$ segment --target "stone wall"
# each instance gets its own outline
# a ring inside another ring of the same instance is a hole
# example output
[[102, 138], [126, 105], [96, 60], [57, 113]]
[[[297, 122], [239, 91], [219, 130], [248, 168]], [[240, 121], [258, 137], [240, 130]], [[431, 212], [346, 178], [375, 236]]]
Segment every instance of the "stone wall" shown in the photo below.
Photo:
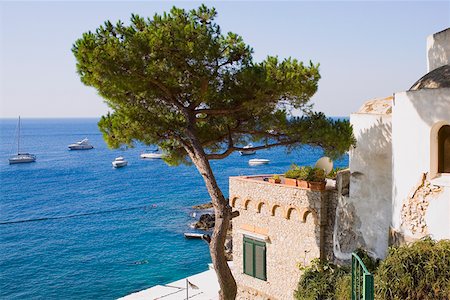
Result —
[[[332, 256], [331, 242], [334, 219], [330, 221], [328, 217], [328, 206], [334, 207], [336, 197], [336, 192], [333, 186], [322, 192], [292, 187], [280, 184], [273, 184], [263, 181], [261, 177], [230, 177], [230, 205], [240, 212], [240, 216], [233, 219], [233, 250], [234, 266], [233, 273], [237, 281], [239, 294], [238, 299], [292, 299], [300, 277], [299, 265], [308, 265], [312, 259], [321, 257]], [[267, 281], [254, 278], [243, 273], [243, 236], [256, 237], [266, 240], [266, 261]], [[327, 242], [330, 246], [326, 247]]]

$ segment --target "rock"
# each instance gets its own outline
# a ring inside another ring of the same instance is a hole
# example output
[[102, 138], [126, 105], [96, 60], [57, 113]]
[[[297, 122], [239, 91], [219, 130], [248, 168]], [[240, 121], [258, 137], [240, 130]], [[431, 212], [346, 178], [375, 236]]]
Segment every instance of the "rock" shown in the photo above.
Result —
[[211, 202], [203, 204], [193, 206], [192, 208], [195, 209], [199, 210], [208, 209], [212, 208], [213, 206]]
[[197, 229], [208, 230], [214, 227], [215, 223], [215, 215], [207, 214], [202, 214], [199, 219], [194, 225], [194, 229], [195, 227]]

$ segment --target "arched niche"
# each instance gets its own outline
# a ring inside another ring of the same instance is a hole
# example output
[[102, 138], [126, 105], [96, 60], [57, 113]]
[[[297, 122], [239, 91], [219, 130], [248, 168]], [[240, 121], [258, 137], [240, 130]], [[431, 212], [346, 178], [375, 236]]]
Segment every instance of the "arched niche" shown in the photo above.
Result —
[[244, 210], [248, 210], [249, 206], [252, 201], [250, 199], [246, 199], [244, 202], [243, 210], [244, 208]]
[[268, 206], [267, 205], [266, 202], [262, 201], [261, 201], [259, 202], [258, 202], [256, 206], [256, 211], [259, 213], [263, 213], [261, 212], [265, 209], [263, 208]]
[[270, 213], [272, 217], [273, 216], [283, 215], [283, 210], [281, 206], [277, 204], [273, 204], [270, 209]]
[[230, 206], [234, 208], [235, 208], [237, 203], [238, 197], [233, 197], [230, 201]]
[[310, 208], [304, 208], [303, 210], [302, 208], [301, 214], [302, 222], [305, 223], [307, 222], [308, 217], [312, 217], [313, 219], [314, 224], [318, 225], [319, 223], [319, 221], [317, 213], [314, 209]]
[[431, 129], [430, 138], [430, 177], [434, 178], [443, 173], [450, 173], [450, 123], [443, 121], [435, 123]]

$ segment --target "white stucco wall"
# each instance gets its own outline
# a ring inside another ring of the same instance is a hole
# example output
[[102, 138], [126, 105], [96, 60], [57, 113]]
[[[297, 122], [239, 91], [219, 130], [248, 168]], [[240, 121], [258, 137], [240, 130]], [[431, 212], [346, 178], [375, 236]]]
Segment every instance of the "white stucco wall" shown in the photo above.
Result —
[[350, 153], [350, 169], [351, 173], [350, 182], [350, 196], [344, 200], [350, 203], [354, 208], [357, 218], [354, 222], [355, 232], [360, 232], [364, 241], [364, 248], [380, 258], [384, 258], [388, 247], [388, 235], [391, 218], [391, 192], [392, 188], [391, 171], [391, 162], [392, 158], [391, 145], [391, 113], [355, 113], [350, 116], [350, 120], [357, 143], [356, 148], [352, 149]]
[[[392, 196], [393, 200], [392, 207], [392, 226], [394, 230], [406, 236], [413, 236], [412, 232], [402, 226], [402, 206], [405, 202], [415, 191], [424, 173], [430, 174], [431, 158], [431, 130], [436, 123], [450, 123], [450, 88], [444, 88], [440, 89], [426, 89], [396, 93], [394, 99], [392, 122], [393, 176]], [[435, 238], [450, 238], [450, 183], [445, 181], [441, 188], [441, 192], [436, 195], [431, 195], [427, 201], [429, 205], [425, 213], [425, 218], [428, 228], [428, 233]]]
[[450, 28], [442, 31], [438, 33], [428, 36], [427, 41], [427, 67], [429, 72], [439, 67], [450, 63]]

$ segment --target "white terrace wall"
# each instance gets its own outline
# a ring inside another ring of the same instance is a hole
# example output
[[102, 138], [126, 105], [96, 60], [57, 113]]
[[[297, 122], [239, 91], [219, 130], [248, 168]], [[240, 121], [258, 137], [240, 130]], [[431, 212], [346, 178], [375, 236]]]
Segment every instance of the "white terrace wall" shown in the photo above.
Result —
[[436, 174], [433, 170], [436, 158], [433, 148], [436, 138], [433, 134], [442, 124], [450, 124], [450, 88], [438, 88], [396, 93], [393, 109], [392, 129], [393, 149], [393, 172], [392, 238], [397, 242], [413, 240], [429, 235], [437, 239], [450, 238], [450, 177], [444, 178], [434, 178]]
[[339, 195], [339, 200], [336, 215], [334, 238], [334, 255], [341, 260], [351, 260], [351, 252], [358, 248], [362, 247], [378, 258], [384, 258], [388, 247], [388, 236], [391, 219], [391, 192], [392, 188], [391, 163], [392, 158], [391, 145], [391, 119], [392, 97], [370, 100], [365, 103], [358, 113], [351, 114], [350, 121], [353, 127], [353, 132], [357, 142], [355, 147], [350, 150], [350, 195]]
[[[336, 200], [336, 194], [335, 190], [321, 192], [302, 189], [279, 184], [273, 184], [248, 177], [230, 177], [230, 205], [240, 212], [240, 216], [233, 219], [233, 258], [234, 264], [233, 271], [238, 287], [238, 299], [294, 299], [294, 295], [300, 276], [299, 265], [308, 265], [313, 258], [317, 258], [321, 255], [321, 245], [331, 245], [331, 230], [326, 230], [334, 225], [326, 219], [328, 203]], [[243, 237], [262, 237], [266, 239], [266, 266], [267, 282], [250, 276], [243, 273]], [[331, 253], [331, 247], [322, 248], [322, 252]], [[323, 253], [324, 257], [328, 253]]]

